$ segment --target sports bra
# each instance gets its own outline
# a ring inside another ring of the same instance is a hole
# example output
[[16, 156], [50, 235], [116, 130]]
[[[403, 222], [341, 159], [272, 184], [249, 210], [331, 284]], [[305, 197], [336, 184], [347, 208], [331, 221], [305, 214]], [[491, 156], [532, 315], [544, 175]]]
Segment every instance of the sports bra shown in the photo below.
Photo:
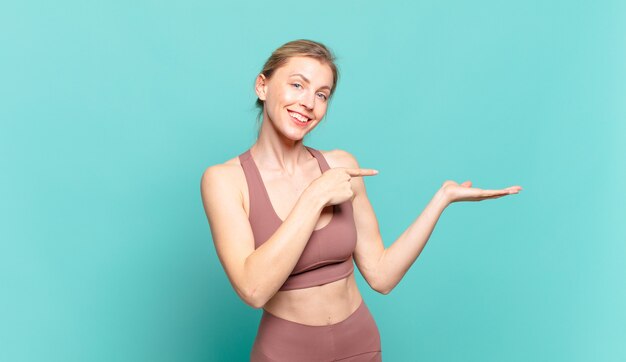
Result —
[[[312, 232], [311, 236], [291, 274], [279, 290], [281, 291], [306, 288], [326, 284], [349, 276], [353, 271], [353, 254], [356, 244], [357, 237], [351, 200], [347, 200], [339, 204], [333, 205], [333, 215], [330, 222], [325, 226]], [[250, 207], [249, 218], [255, 241], [255, 249], [269, 239], [283, 222], [275, 212], [260, 173], [249, 150], [239, 155], [240, 163], [244, 171], [249, 192]], [[308, 146], [304, 146], [317, 160], [322, 173], [330, 168], [321, 152]]]

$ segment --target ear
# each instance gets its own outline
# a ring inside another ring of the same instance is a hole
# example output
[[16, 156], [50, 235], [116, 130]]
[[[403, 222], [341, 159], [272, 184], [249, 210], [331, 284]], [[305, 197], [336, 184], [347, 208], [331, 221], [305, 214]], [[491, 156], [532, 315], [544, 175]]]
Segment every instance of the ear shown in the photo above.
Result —
[[259, 74], [257, 77], [255, 84], [255, 91], [258, 97], [261, 101], [265, 101], [266, 99], [267, 87], [267, 80], [264, 74]]

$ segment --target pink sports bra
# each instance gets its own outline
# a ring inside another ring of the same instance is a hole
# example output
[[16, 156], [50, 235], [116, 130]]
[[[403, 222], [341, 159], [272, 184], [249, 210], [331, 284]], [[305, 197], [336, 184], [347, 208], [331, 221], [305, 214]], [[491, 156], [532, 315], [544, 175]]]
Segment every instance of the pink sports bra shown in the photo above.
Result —
[[[294, 269], [286, 281], [279, 290], [286, 290], [299, 289], [326, 284], [346, 277], [354, 271], [352, 255], [356, 246], [356, 231], [351, 200], [347, 200], [334, 206], [330, 223], [318, 230], [314, 230]], [[250, 207], [249, 219], [255, 239], [255, 249], [268, 240], [283, 222], [276, 213], [271, 203], [260, 173], [249, 150], [238, 156], [245, 175], [249, 191]], [[304, 147], [317, 159], [322, 173], [330, 168], [320, 151], [307, 146]]]

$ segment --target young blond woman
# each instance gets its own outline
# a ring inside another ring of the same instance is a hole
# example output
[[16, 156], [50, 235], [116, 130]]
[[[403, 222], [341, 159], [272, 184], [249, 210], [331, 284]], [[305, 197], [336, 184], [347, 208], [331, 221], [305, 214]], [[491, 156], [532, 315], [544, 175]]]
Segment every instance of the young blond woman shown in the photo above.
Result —
[[201, 193], [217, 254], [234, 289], [244, 302], [255, 308], [264, 308], [251, 353], [251, 361], [382, 361], [382, 351], [379, 330], [357, 287], [354, 275], [353, 261], [370, 287], [385, 295], [397, 285], [423, 249], [444, 209], [453, 202], [490, 199], [520, 192], [521, 187], [514, 186], [498, 190], [472, 189], [470, 180], [461, 184], [446, 180], [421, 214], [390, 247], [384, 248], [376, 217], [366, 193], [363, 177], [375, 175], [378, 171], [361, 167], [353, 155], [343, 150], [322, 151], [304, 145], [303, 140], [323, 119], [337, 84], [338, 74], [332, 53], [323, 44], [308, 40], [296, 40], [283, 45], [273, 52], [256, 79], [255, 89], [262, 114], [262, 121], [257, 141], [246, 151], [222, 164], [211, 166], [204, 172], [201, 183]]

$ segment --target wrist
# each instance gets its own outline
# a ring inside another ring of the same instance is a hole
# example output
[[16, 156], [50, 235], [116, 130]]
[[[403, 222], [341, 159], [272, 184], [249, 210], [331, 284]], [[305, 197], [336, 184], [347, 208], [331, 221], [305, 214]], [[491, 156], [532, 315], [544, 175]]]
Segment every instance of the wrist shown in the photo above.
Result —
[[445, 187], [441, 187], [435, 194], [433, 198], [434, 202], [440, 205], [442, 209], [447, 207], [448, 206], [452, 203], [448, 194], [444, 188]]
[[301, 196], [304, 202], [307, 206], [309, 208], [316, 210], [320, 212], [325, 206], [327, 201], [312, 188], [311, 187], [307, 187]]

